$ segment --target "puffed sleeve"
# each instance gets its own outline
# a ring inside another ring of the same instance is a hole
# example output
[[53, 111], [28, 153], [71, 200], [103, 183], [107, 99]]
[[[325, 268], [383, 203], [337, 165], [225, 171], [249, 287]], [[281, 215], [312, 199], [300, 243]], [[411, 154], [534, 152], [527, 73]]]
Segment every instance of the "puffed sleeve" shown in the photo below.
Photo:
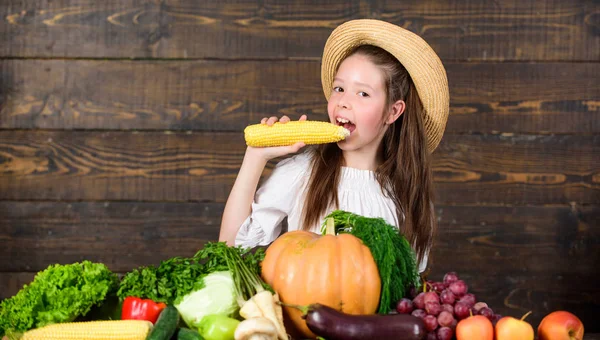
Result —
[[299, 154], [292, 157], [280, 161], [275, 167], [271, 174], [256, 192], [254, 200], [251, 206], [251, 214], [243, 223], [239, 230], [235, 240], [235, 245], [250, 248], [260, 245], [267, 245], [276, 239], [279, 235], [281, 231], [281, 224], [285, 217], [288, 216], [295, 203], [306, 177], [308, 162], [307, 156], [303, 154]]

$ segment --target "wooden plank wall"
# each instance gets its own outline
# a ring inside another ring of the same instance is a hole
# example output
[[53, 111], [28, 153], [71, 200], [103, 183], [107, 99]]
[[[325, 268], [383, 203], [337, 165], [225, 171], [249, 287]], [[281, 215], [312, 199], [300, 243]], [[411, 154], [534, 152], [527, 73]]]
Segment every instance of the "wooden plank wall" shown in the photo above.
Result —
[[451, 114], [443, 141], [434, 155], [440, 232], [431, 259], [429, 278], [440, 279], [446, 271], [457, 271], [470, 285], [470, 290], [502, 314], [516, 316], [533, 309], [530, 321], [535, 324], [549, 311], [565, 308], [581, 316], [588, 332], [600, 331], [596, 318], [600, 313], [600, 81], [600, 4], [592, 0], [520, 0], [290, 1], [8, 0], [0, 2], [0, 298], [11, 296], [38, 271], [53, 263], [68, 263], [85, 259], [105, 262], [113, 271], [123, 272], [177, 255], [190, 256], [207, 241], [217, 239], [222, 209], [241, 162], [244, 149], [242, 128], [264, 116], [287, 114], [296, 119], [303, 112], [315, 119], [326, 119], [326, 104], [320, 86], [320, 54], [330, 32], [339, 24], [353, 18], [379, 18], [402, 26], [424, 37], [440, 55], [448, 71], [451, 97]]

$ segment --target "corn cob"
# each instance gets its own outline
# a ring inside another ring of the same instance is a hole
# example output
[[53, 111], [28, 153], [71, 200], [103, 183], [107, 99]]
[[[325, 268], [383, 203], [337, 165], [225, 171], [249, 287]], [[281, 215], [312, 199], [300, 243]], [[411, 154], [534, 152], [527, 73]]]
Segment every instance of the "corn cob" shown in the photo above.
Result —
[[316, 121], [291, 121], [286, 123], [281, 123], [277, 122], [270, 126], [263, 124], [256, 124], [246, 127], [244, 131], [246, 144], [253, 147], [262, 147], [283, 146], [292, 145], [297, 142], [303, 142], [306, 144], [317, 144], [338, 142], [350, 135], [349, 131], [343, 127], [328, 122]]
[[110, 339], [129, 340], [145, 340], [151, 329], [153, 324], [149, 321], [141, 320], [111, 320], [107, 321], [94, 321], [82, 322], [60, 323], [50, 325], [28, 331], [23, 334], [22, 340], [106, 340]]

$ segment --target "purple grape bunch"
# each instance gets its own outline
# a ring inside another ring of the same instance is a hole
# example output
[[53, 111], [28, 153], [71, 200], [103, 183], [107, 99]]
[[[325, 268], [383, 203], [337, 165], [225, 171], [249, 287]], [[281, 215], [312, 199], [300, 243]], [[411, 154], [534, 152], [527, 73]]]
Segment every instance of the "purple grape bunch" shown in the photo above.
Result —
[[427, 339], [448, 340], [453, 339], [456, 327], [459, 321], [473, 315], [482, 315], [488, 318], [494, 325], [502, 316], [495, 313], [485, 302], [477, 301], [476, 296], [468, 291], [468, 285], [462, 280], [458, 276], [456, 272], [449, 272], [444, 275], [442, 282], [426, 281], [424, 285], [424, 291], [418, 292], [412, 288], [410, 298], [403, 298], [397, 302], [396, 311], [402, 314], [410, 314], [423, 320], [425, 327], [428, 332]]

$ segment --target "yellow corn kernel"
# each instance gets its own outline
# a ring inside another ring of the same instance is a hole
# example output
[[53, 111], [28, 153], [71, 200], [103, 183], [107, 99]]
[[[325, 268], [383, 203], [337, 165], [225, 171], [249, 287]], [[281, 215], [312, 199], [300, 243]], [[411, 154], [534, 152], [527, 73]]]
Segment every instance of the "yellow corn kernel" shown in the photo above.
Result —
[[111, 339], [128, 340], [145, 340], [151, 330], [153, 325], [150, 321], [140, 320], [111, 320], [107, 321], [94, 321], [82, 322], [60, 323], [50, 325], [28, 331], [23, 334], [22, 340], [107, 340]]
[[316, 121], [291, 121], [286, 123], [281, 123], [277, 122], [271, 126], [264, 124], [256, 124], [246, 127], [244, 131], [245, 138], [247, 146], [258, 147], [262, 147], [285, 146], [292, 145], [298, 142], [303, 142], [306, 144], [318, 144], [338, 142], [344, 139], [350, 135], [349, 131], [343, 127], [328, 122]]

